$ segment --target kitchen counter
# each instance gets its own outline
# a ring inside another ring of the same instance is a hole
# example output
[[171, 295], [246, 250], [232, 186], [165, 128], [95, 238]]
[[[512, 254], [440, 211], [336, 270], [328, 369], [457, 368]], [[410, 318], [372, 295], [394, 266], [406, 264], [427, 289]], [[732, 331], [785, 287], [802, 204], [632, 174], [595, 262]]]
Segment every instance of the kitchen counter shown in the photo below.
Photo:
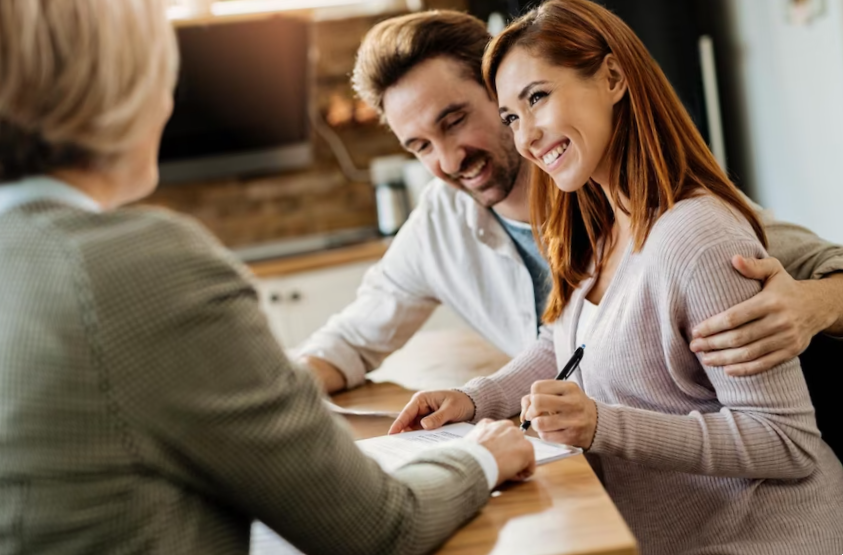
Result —
[[250, 263], [249, 266], [256, 276], [261, 278], [283, 276], [313, 270], [326, 268], [359, 262], [379, 260], [386, 251], [391, 241], [390, 239], [373, 239], [356, 244], [312, 252]]

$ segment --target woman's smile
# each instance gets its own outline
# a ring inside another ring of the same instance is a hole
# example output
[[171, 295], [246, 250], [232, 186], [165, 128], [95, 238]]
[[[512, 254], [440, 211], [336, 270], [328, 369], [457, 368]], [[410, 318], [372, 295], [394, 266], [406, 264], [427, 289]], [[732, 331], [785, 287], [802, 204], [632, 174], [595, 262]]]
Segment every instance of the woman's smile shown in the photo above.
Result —
[[570, 140], [566, 138], [556, 144], [549, 149], [545, 150], [543, 154], [536, 154], [535, 158], [541, 161], [544, 166], [544, 169], [549, 173], [558, 168], [562, 163], [566, 153], [571, 144]]

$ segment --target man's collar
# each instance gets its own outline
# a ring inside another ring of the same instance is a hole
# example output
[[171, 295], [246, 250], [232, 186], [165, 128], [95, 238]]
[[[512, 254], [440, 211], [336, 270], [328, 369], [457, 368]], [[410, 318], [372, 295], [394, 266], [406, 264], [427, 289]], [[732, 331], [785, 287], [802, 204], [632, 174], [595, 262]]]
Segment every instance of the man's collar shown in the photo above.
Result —
[[497, 219], [490, 208], [485, 208], [467, 193], [460, 191], [459, 196], [465, 212], [466, 223], [475, 238], [495, 251], [516, 259], [520, 258], [513, 241], [502, 225]]

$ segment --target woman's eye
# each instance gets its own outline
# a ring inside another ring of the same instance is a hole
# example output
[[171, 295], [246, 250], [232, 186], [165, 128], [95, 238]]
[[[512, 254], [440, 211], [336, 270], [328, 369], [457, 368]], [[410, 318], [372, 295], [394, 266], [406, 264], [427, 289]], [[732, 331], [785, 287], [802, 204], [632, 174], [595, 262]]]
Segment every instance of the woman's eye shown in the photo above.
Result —
[[417, 149], [415, 153], [417, 154], [421, 154], [427, 150], [429, 146], [429, 143], [424, 143]]
[[538, 101], [547, 96], [547, 93], [540, 91], [536, 91], [531, 94], [528, 99], [529, 105], [531, 106], [535, 105]]
[[502, 123], [506, 126], [510, 126], [513, 122], [517, 120], [517, 116], [511, 114], [504, 116], [502, 119]]

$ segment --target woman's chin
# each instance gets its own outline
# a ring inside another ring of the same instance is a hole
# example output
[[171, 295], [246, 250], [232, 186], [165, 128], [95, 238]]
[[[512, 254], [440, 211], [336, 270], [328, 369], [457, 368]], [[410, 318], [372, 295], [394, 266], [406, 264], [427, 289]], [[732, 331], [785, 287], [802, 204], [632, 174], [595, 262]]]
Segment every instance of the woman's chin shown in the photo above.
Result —
[[588, 179], [582, 180], [574, 179], [557, 176], [552, 176], [552, 179], [557, 188], [566, 193], [574, 193], [580, 189], [587, 183]]

